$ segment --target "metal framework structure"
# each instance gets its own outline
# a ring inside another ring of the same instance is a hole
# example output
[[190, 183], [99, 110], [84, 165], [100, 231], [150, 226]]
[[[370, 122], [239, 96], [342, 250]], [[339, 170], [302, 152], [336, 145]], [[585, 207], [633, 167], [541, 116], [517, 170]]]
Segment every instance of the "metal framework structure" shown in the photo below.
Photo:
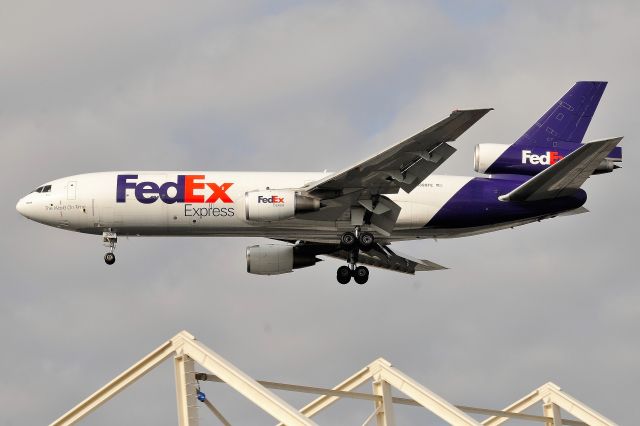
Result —
[[[209, 409], [222, 425], [231, 425], [222, 413], [198, 390], [197, 381], [209, 381], [225, 383], [277, 420], [279, 425], [298, 426], [318, 425], [311, 418], [343, 397], [373, 402], [373, 412], [365, 421], [363, 426], [374, 423], [378, 426], [395, 426], [394, 404], [421, 406], [450, 425], [497, 426], [511, 419], [527, 420], [551, 426], [612, 426], [616, 424], [566, 393], [553, 383], [547, 383], [502, 410], [453, 405], [396, 368], [381, 357], [331, 389], [255, 380], [197, 340], [186, 331], [182, 331], [146, 356], [51, 424], [53, 426], [73, 425], [170, 357], [174, 359], [178, 422], [180, 426], [199, 426], [198, 407], [200, 403]], [[321, 395], [299, 410], [290, 405], [269, 389]], [[542, 415], [527, 414], [522, 411], [542, 402]], [[372, 393], [359, 392], [355, 390], [368, 382], [372, 383]], [[488, 416], [483, 422], [472, 418], [469, 414]], [[393, 397], [392, 388], [403, 393], [407, 397]], [[209, 372], [196, 373], [196, 363]], [[562, 418], [563, 410], [578, 420]]]

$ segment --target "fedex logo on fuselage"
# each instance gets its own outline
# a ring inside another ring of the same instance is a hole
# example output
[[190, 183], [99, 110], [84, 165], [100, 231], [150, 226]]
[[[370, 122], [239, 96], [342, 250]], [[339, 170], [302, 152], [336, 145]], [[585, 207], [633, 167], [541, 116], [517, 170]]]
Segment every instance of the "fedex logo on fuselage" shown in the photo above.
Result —
[[548, 151], [542, 155], [534, 154], [529, 150], [522, 150], [522, 164], [543, 165], [552, 165], [560, 161], [563, 157], [559, 152], [555, 151]]
[[[121, 203], [126, 202], [126, 191], [129, 189], [133, 190], [136, 200], [144, 204], [149, 204], [154, 203], [158, 198], [167, 204], [180, 203], [214, 203], [218, 201], [225, 203], [233, 203], [233, 201], [226, 192], [234, 183], [224, 183], [220, 185], [216, 183], [204, 182], [205, 175], [178, 175], [176, 182], [169, 181], [160, 184], [155, 182], [149, 181], [137, 182], [138, 175], [130, 174], [132, 175], [117, 175], [116, 202]], [[209, 188], [213, 192], [205, 199], [205, 188]]]
[[284, 197], [281, 197], [274, 195], [270, 197], [264, 197], [260, 195], [258, 197], [258, 203], [262, 203], [275, 204], [284, 203]]

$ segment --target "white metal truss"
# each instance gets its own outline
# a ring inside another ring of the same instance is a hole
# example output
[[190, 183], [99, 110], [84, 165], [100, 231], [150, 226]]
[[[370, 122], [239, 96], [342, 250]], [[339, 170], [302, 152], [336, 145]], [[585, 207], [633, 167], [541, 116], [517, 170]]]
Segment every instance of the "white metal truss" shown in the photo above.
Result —
[[[552, 421], [547, 423], [551, 426], [559, 426], [566, 423], [560, 417], [560, 408], [591, 426], [602, 426], [615, 425], [615, 423], [561, 390], [561, 388], [552, 382], [548, 382], [532, 392], [504, 409], [503, 411], [515, 413], [519, 413], [534, 405], [540, 401], [544, 404], [544, 415], [552, 419]], [[505, 422], [508, 419], [492, 416], [481, 423], [485, 426], [497, 426]]]
[[[421, 406], [451, 425], [497, 426], [511, 419], [517, 419], [541, 422], [548, 426], [616, 426], [613, 422], [564, 392], [555, 384], [547, 383], [503, 410], [499, 410], [453, 405], [391, 365], [388, 361], [379, 358], [332, 389], [255, 380], [197, 340], [186, 331], [182, 331], [146, 356], [51, 424], [55, 426], [71, 425], [76, 423], [168, 358], [173, 356], [174, 360], [178, 422], [179, 426], [199, 426], [198, 407], [200, 402], [212, 412], [222, 425], [231, 424], [212, 403], [204, 397], [199, 400], [197, 381], [213, 381], [225, 383], [277, 420], [280, 425], [298, 426], [317, 425], [311, 418], [334, 403], [341, 397], [372, 401], [375, 409], [363, 425], [369, 424], [375, 419], [376, 426], [395, 426], [394, 404]], [[321, 395], [299, 411], [268, 389], [273, 389]], [[537, 403], [542, 403], [542, 415], [522, 413]], [[355, 389], [371, 381], [372, 393], [357, 392]], [[470, 417], [468, 413], [491, 416], [482, 422]], [[562, 419], [562, 409], [579, 420]], [[391, 392], [394, 388], [409, 397], [394, 397]], [[210, 373], [195, 373], [196, 364], [206, 369]]]

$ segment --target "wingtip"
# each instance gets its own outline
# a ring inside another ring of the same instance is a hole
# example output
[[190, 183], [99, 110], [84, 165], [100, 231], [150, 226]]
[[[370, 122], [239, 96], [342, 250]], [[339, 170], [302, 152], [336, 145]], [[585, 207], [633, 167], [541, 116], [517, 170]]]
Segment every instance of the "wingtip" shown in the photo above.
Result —
[[420, 263], [416, 264], [415, 271], [428, 271], [443, 270], [447, 270], [450, 268], [435, 263], [425, 259], [420, 259]]
[[454, 109], [451, 113], [451, 115], [460, 113], [471, 112], [475, 112], [485, 114], [489, 112], [494, 110], [494, 108], [477, 108], [475, 109]]
[[601, 138], [603, 139], [592, 140], [585, 143], [584, 144], [584, 145], [593, 144], [610, 144], [614, 143], [614, 145], [616, 145], [620, 143], [624, 137], [625, 136], [618, 136], [620, 137]]

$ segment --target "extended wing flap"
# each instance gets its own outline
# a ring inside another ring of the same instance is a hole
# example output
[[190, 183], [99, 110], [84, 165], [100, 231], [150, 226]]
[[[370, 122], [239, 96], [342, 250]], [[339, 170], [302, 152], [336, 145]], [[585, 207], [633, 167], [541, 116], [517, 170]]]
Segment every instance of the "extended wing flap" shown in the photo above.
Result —
[[[358, 257], [358, 263], [389, 270], [409, 274], [415, 274], [415, 272], [426, 271], [442, 270], [447, 268], [430, 261], [421, 259], [417, 259], [407, 255], [392, 250], [387, 246], [376, 244], [372, 249], [366, 252], [361, 252]], [[348, 252], [344, 250], [338, 250], [326, 255], [340, 259], [348, 259]]]
[[622, 137], [592, 141], [585, 144], [564, 158], [533, 177], [507, 194], [498, 197], [502, 201], [534, 201], [557, 198], [564, 195], [568, 195], [583, 184], [617, 144], [621, 141]]

